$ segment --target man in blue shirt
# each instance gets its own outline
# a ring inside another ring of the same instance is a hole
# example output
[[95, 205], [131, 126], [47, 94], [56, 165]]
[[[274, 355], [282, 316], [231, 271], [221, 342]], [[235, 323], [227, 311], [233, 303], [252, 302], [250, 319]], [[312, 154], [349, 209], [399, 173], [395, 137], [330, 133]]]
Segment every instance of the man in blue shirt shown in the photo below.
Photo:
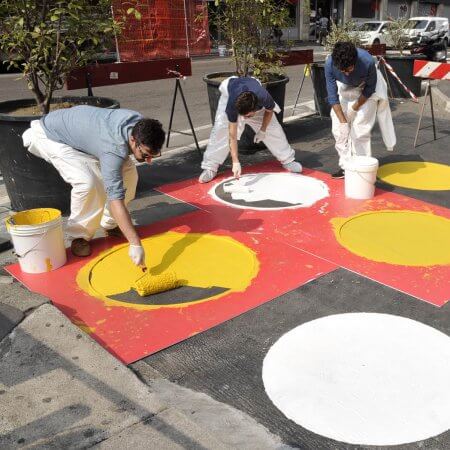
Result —
[[159, 155], [165, 136], [161, 123], [155, 120], [145, 118], [137, 112], [124, 109], [108, 109], [89, 106], [77, 106], [51, 112], [40, 120], [32, 121], [31, 126], [23, 135], [24, 144], [32, 154], [42, 158], [53, 165], [67, 183], [72, 184], [71, 199], [71, 212], [66, 229], [66, 233], [71, 242], [72, 253], [77, 256], [87, 256], [91, 254], [90, 241], [99, 227], [103, 227], [108, 235], [118, 236], [123, 234], [130, 243], [129, 254], [131, 259], [136, 265], [145, 267], [145, 254], [139, 237], [128, 212], [127, 205], [135, 196], [138, 174], [130, 155], [134, 155], [137, 161], [150, 163], [152, 156]]
[[287, 171], [298, 173], [302, 171], [302, 165], [295, 161], [295, 152], [288, 142], [284, 132], [274, 113], [281, 111], [270, 95], [257, 79], [249, 77], [230, 77], [221, 83], [219, 89], [221, 93], [214, 124], [201, 166], [203, 170], [199, 178], [199, 183], [206, 183], [215, 178], [219, 167], [231, 152], [232, 164], [232, 171], [235, 178], [239, 178], [241, 174], [241, 167], [238, 156], [238, 141], [246, 124], [252, 127], [255, 132], [255, 143], [264, 142], [268, 149], [280, 162]]
[[388, 150], [392, 150], [396, 143], [396, 139], [388, 100], [386, 83], [376, 66], [374, 59], [367, 51], [357, 48], [351, 42], [337, 42], [330, 57], [325, 61], [325, 73], [329, 104], [331, 105], [332, 131], [336, 141], [336, 149], [340, 157], [339, 161], [340, 169], [331, 176], [335, 178], [343, 178], [345, 162], [354, 154], [358, 155], [371, 156], [371, 131], [378, 115], [384, 141]]

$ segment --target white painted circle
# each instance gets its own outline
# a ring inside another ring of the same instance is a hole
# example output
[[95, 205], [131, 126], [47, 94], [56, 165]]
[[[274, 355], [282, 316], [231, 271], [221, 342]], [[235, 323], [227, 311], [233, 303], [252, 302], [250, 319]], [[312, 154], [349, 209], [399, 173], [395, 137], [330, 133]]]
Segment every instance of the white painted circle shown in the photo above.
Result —
[[450, 427], [450, 337], [422, 323], [401, 317], [383, 314], [361, 313], [351, 313], [325, 317], [301, 325], [282, 336], [270, 349], [264, 361], [262, 375], [267, 394], [279, 410], [294, 422], [311, 431], [335, 440], [353, 444], [368, 445], [399, 445], [427, 439], [447, 431]]
[[[243, 175], [238, 181], [233, 178], [229, 178], [218, 183], [208, 192], [215, 200], [233, 207], [243, 209], [266, 210], [294, 209], [304, 207], [310, 207], [320, 200], [329, 196], [329, 190], [327, 185], [322, 181], [312, 177], [286, 172], [278, 173], [265, 173], [249, 174]], [[217, 194], [218, 190], [220, 186], [230, 187], [230, 202]], [[266, 207], [257, 205], [264, 201], [280, 202], [284, 205], [279, 207], [274, 206]], [[234, 202], [240, 200], [240, 204]]]

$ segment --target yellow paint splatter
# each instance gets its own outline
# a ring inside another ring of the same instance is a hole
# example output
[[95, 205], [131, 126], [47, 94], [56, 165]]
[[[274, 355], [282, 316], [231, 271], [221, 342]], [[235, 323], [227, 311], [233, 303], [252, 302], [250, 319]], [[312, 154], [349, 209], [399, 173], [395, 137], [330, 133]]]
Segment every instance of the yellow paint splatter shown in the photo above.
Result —
[[52, 270], [53, 266], [52, 265], [50, 258], [46, 258], [45, 260], [46, 268], [47, 272], [53, 271]]
[[147, 264], [150, 273], [157, 275], [169, 270], [175, 272], [184, 285], [206, 288], [216, 286], [228, 288], [226, 292], [208, 298], [193, 302], [167, 305], [149, 305], [128, 303], [110, 299], [109, 297], [118, 294], [129, 291], [134, 282], [142, 275], [142, 271], [132, 264], [128, 256], [128, 245], [119, 245], [100, 255], [82, 268], [77, 277], [77, 284], [87, 293], [102, 300], [108, 306], [119, 306], [141, 310], [148, 310], [166, 307], [184, 308], [188, 306], [218, 298], [233, 292], [242, 292], [249, 286], [259, 270], [259, 264], [256, 253], [243, 244], [229, 237], [208, 234], [167, 232], [144, 239], [142, 243], [148, 256]]
[[432, 214], [412, 211], [383, 211], [363, 213], [349, 218], [335, 218], [332, 222], [337, 240], [344, 247], [354, 254], [374, 261], [407, 266], [429, 266], [450, 264], [450, 219]]
[[380, 167], [377, 175], [379, 179], [389, 184], [412, 189], [437, 191], [444, 190], [450, 190], [450, 166], [448, 165], [429, 162], [413, 161], [399, 162], [387, 164]]

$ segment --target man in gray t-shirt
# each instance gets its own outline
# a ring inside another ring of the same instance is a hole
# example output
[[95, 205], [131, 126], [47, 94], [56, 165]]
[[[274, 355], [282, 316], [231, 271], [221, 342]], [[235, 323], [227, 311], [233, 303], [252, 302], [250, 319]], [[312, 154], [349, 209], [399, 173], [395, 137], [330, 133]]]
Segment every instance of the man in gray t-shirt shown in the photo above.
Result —
[[128, 202], [134, 199], [138, 177], [135, 165], [130, 158], [131, 154], [140, 162], [150, 163], [152, 156], [158, 155], [166, 137], [161, 124], [157, 120], [145, 118], [135, 111], [123, 109], [107, 109], [88, 106], [78, 106], [51, 112], [40, 120], [32, 121], [31, 126], [23, 135], [24, 144], [31, 153], [46, 160], [54, 166], [66, 182], [72, 185], [71, 200], [71, 214], [65, 231], [71, 240], [71, 252], [77, 256], [88, 256], [91, 252], [89, 241], [101, 225], [109, 235], [118, 236], [123, 234], [130, 243], [129, 256], [137, 266], [145, 267], [145, 254], [139, 237], [132, 223], [127, 207]]

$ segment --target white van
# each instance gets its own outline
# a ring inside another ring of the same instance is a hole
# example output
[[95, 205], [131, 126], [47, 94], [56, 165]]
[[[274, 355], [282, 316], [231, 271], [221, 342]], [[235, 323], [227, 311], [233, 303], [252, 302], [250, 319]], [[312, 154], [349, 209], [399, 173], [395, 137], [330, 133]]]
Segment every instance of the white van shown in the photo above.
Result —
[[419, 45], [443, 41], [447, 47], [449, 40], [449, 19], [444, 17], [413, 17], [408, 20], [406, 30], [408, 38], [407, 47], [411, 48]]

